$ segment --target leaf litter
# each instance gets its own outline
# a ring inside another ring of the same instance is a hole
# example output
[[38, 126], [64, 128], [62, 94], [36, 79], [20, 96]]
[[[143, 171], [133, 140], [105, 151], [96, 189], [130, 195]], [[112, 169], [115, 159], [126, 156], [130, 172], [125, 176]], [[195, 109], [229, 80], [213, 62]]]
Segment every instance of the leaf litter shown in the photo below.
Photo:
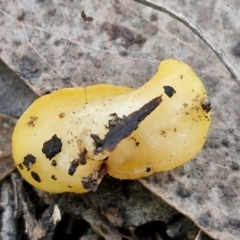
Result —
[[13, 118], [9, 117], [5, 115], [0, 114], [0, 161], [0, 181], [10, 174], [15, 168], [12, 157], [11, 156], [11, 138], [13, 129], [15, 125], [16, 120]]
[[[140, 180], [149, 189], [180, 211], [191, 218], [200, 228], [214, 238], [225, 239], [237, 239], [240, 234], [239, 163], [238, 159], [240, 134], [238, 126], [240, 121], [238, 108], [239, 98], [239, 86], [215, 54], [196, 35], [180, 22], [166, 14], [132, 1], [124, 0], [116, 1], [93, 1], [87, 5], [82, 2], [78, 3], [72, 2], [67, 3], [60, 1], [47, 4], [43, 1], [31, 1], [27, 6], [23, 0], [16, 3], [1, 1], [0, 18], [2, 25], [2, 33], [0, 37], [0, 57], [36, 92], [40, 95], [50, 91], [64, 87], [83, 86], [99, 83], [118, 84], [138, 87], [148, 80], [155, 72], [160, 61], [167, 58], [175, 58], [180, 59], [191, 65], [203, 81], [208, 91], [212, 107], [213, 121], [207, 142], [199, 155], [192, 161], [179, 168], [169, 172], [156, 174], [149, 178]], [[226, 53], [228, 58], [235, 67], [239, 62], [238, 45], [236, 34], [232, 34], [230, 43], [224, 46], [217, 27], [209, 20], [207, 36], [215, 39], [216, 45]], [[231, 30], [223, 31], [223, 34], [235, 32], [239, 27], [239, 23], [231, 21], [237, 13], [232, 10], [233, 17], [225, 10], [223, 22], [229, 24]], [[199, 18], [194, 20], [200, 25], [205, 15], [201, 17], [200, 8], [193, 8]], [[213, 13], [219, 14], [219, 7], [213, 9]], [[185, 1], [185, 5], [190, 6], [190, 1]], [[92, 20], [86, 22], [85, 16]], [[82, 11], [86, 15], [82, 17]], [[183, 11], [189, 17], [190, 15]]]

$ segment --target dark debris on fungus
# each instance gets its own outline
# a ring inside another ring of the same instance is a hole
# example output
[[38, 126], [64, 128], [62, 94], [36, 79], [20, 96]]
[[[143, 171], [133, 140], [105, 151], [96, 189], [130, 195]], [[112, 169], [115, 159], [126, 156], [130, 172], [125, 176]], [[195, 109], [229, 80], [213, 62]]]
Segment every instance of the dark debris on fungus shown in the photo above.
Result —
[[89, 191], [93, 191], [93, 192], [97, 190], [98, 184], [98, 179], [99, 179], [98, 175], [98, 171], [96, 171], [94, 172], [87, 177], [83, 177], [81, 181], [83, 185], [84, 188]]
[[25, 156], [22, 164], [26, 167], [28, 171], [29, 171], [34, 163], [36, 163], [36, 157], [31, 154], [29, 154]]
[[162, 97], [160, 96], [153, 99], [146, 104], [138, 110], [130, 114], [124, 118], [123, 119], [123, 120], [116, 124], [116, 126], [110, 129], [103, 140], [100, 139], [98, 135], [94, 134], [91, 134], [92, 139], [94, 140], [95, 146], [94, 154], [97, 154], [104, 151], [110, 151], [114, 150], [118, 143], [123, 139], [129, 136], [133, 131], [137, 129], [139, 124], [153, 111], [157, 108], [162, 101]]
[[32, 177], [35, 181], [40, 183], [41, 182], [41, 178], [40, 177], [36, 172], [32, 171], [31, 170], [31, 175]]
[[62, 144], [61, 139], [56, 136], [58, 135], [54, 134], [52, 138], [49, 140], [45, 142], [44, 142], [43, 146], [42, 151], [49, 160], [50, 160], [59, 153], [61, 152]]
[[84, 147], [83, 152], [82, 151], [79, 155], [79, 162], [81, 165], [85, 165], [87, 162], [86, 156], [87, 152], [87, 149], [85, 148]]
[[76, 171], [79, 165], [79, 159], [74, 159], [71, 163], [71, 164], [68, 170], [68, 175], [73, 176], [73, 175]]
[[170, 98], [176, 93], [176, 91], [173, 87], [169, 86], [163, 86], [165, 94]]
[[98, 186], [98, 180], [102, 178], [106, 173], [107, 172], [106, 169], [107, 167], [105, 163], [102, 163], [99, 170], [95, 171], [92, 173], [87, 177], [83, 177], [81, 181], [83, 185], [84, 188], [89, 191], [93, 191], [93, 192], [97, 190]]
[[211, 104], [209, 100], [206, 98], [202, 100], [201, 103], [202, 109], [208, 113], [209, 111], [210, 113], [211, 108]]

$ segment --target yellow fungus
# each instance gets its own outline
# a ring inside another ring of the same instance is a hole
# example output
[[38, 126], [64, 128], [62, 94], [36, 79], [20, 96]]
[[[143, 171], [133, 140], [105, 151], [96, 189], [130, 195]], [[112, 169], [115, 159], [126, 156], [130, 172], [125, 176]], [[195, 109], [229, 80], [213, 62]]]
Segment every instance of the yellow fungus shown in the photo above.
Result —
[[[124, 94], [132, 90], [131, 88], [115, 86], [105, 85], [100, 84], [83, 88], [68, 88], [59, 90], [43, 96], [36, 100], [23, 114], [18, 121], [14, 130], [12, 141], [13, 157], [16, 165], [21, 174], [29, 183], [38, 188], [50, 192], [83, 192], [87, 191], [83, 186], [80, 178], [87, 177], [92, 173], [98, 171], [100, 167], [99, 163], [91, 161], [77, 169], [73, 176], [68, 174], [71, 164], [74, 160], [79, 158], [78, 154], [71, 153], [71, 148], [75, 139], [66, 139], [67, 129], [66, 119], [70, 112], [74, 112], [75, 109], [90, 102], [103, 97], [108, 97], [114, 94]], [[51, 159], [48, 159], [42, 151], [43, 144], [55, 135], [62, 140], [62, 147], [61, 152]], [[86, 92], [89, 93], [86, 100]], [[76, 131], [73, 129], [70, 133]]]
[[83, 192], [96, 189], [102, 178], [106, 172], [115, 177], [122, 179], [135, 179], [147, 176], [155, 172], [167, 171], [175, 168], [192, 159], [200, 150], [205, 142], [211, 121], [210, 108], [210, 103], [203, 85], [201, 81], [189, 66], [178, 60], [169, 59], [162, 62], [155, 76], [136, 91], [130, 88], [107, 85], [96, 85], [84, 88], [63, 89], [44, 96], [35, 101], [20, 118], [15, 128], [12, 141], [13, 149], [13, 157], [20, 172], [27, 181], [36, 187], [49, 192]]

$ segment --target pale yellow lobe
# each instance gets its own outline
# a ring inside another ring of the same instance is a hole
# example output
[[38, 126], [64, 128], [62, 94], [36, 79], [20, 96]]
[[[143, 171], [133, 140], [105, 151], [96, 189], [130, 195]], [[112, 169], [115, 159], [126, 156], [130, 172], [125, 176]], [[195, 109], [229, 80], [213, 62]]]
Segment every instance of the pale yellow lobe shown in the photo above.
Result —
[[[162, 62], [156, 75], [147, 83], [141, 88], [134, 92], [135, 95], [149, 93], [146, 97], [148, 100], [155, 96], [162, 94], [163, 101], [158, 108], [141, 123], [136, 131], [131, 134], [131, 136], [123, 140], [110, 155], [108, 162], [108, 173], [115, 177], [125, 179], [134, 179], [149, 175], [155, 172], [165, 171], [173, 169], [192, 159], [201, 149], [206, 139], [211, 120], [210, 112], [207, 113], [202, 107], [202, 101], [208, 97], [201, 81], [189, 66], [179, 61], [173, 60], [168, 60]], [[170, 86], [174, 88], [176, 92], [170, 99], [163, 91], [163, 86]]]
[[[192, 159], [201, 149], [206, 139], [211, 120], [210, 112], [202, 107], [202, 102], [207, 103], [207, 94], [202, 83], [190, 67], [181, 61], [170, 59], [162, 62], [155, 76], [139, 89], [135, 90], [125, 87], [119, 87], [107, 85], [97, 85], [84, 88], [64, 89], [42, 97], [35, 101], [19, 120], [13, 134], [13, 156], [19, 170], [26, 180], [36, 187], [51, 192], [84, 192], [88, 190], [83, 185], [81, 180], [99, 172], [103, 162], [108, 173], [113, 176], [122, 179], [134, 179], [147, 176], [155, 172], [166, 171], [177, 167]], [[100, 140], [104, 140], [111, 127], [109, 123], [117, 116], [123, 123], [125, 117], [138, 110], [153, 99], [161, 95], [162, 101], [144, 120], [139, 123], [138, 128], [127, 137], [121, 140], [113, 149], [96, 152], [96, 143], [91, 134], [97, 135]], [[62, 142], [62, 150], [50, 160], [42, 153], [43, 143], [51, 138], [55, 133]], [[86, 158], [86, 164], [77, 166], [75, 173], [71, 176], [67, 172], [74, 159], [78, 159], [81, 154]], [[36, 156], [36, 161], [29, 170], [22, 166], [23, 160], [28, 153]], [[30, 172], [37, 172], [42, 182], [35, 181]], [[52, 166], [53, 159], [57, 162], [57, 166]], [[101, 176], [97, 182], [101, 182]]]
[[[132, 90], [131, 88], [105, 85], [97, 85], [84, 88], [75, 88], [63, 89], [41, 97], [34, 102], [24, 113], [18, 121], [13, 134], [12, 141], [13, 157], [16, 165], [25, 179], [34, 186], [40, 189], [51, 192], [84, 192], [88, 191], [83, 186], [81, 182], [82, 177], [88, 177], [90, 174], [99, 169], [100, 165], [99, 162], [89, 161], [84, 165], [79, 166], [73, 176], [68, 175], [68, 170], [73, 160], [78, 158], [79, 151], [77, 149], [76, 142], [66, 138], [68, 130], [66, 120], [70, 112], [77, 108], [101, 97], [108, 97], [114, 94], [123, 94]], [[51, 139], [55, 133], [62, 142], [62, 151], [50, 160], [46, 158], [42, 151], [43, 143]], [[22, 164], [24, 159], [29, 153], [36, 158], [36, 163], [32, 165], [31, 170], [28, 171], [26, 167]], [[37, 173], [42, 182], [36, 181], [32, 176], [32, 172]], [[53, 166], [53, 159], [58, 165]], [[90, 93], [87, 100], [86, 93]], [[19, 168], [21, 163], [23, 169]], [[70, 132], [74, 132], [73, 128]]]

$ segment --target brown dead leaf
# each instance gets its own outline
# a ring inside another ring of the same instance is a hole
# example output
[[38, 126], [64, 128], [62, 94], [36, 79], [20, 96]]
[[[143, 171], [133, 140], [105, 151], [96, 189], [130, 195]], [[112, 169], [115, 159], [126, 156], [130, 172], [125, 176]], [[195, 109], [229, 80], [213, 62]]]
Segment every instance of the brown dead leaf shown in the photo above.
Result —
[[145, 2], [150, 2], [168, 9], [186, 18], [190, 22], [196, 25], [198, 29], [200, 29], [204, 36], [216, 47], [221, 51], [235, 69], [239, 77], [240, 74], [240, 70], [239, 66], [240, 62], [240, 42], [239, 38], [240, 24], [239, 20], [240, 12], [240, 1], [238, 0], [225, 1], [221, 0], [204, 1], [184, 0], [179, 0], [177, 5], [175, 1], [158, 0], [148, 0]]
[[19, 118], [23, 112], [38, 96], [25, 84], [23, 82], [7, 65], [3, 63], [1, 59], [0, 60], [0, 113], [3, 114], [16, 118]]
[[11, 139], [13, 128], [15, 124], [16, 120], [13, 118], [9, 117], [5, 115], [0, 114], [0, 161], [0, 181], [12, 172], [15, 168], [11, 155]]
[[[215, 238], [224, 239], [238, 239], [240, 235], [240, 180], [239, 165], [238, 161], [240, 133], [239, 127], [239, 86], [213, 51], [193, 32], [178, 20], [164, 13], [130, 0], [91, 1], [87, 3], [83, 1], [79, 2], [69, 1], [48, 2], [35, 0], [28, 4], [24, 1], [0, 1], [0, 19], [2, 32], [0, 36], [0, 57], [32, 87], [37, 93], [42, 94], [53, 89], [72, 86], [87, 85], [98, 83], [108, 83], [125, 85], [137, 87], [147, 81], [155, 72], [160, 61], [167, 58], [175, 58], [180, 59], [192, 66], [204, 82], [209, 94], [213, 109], [213, 121], [208, 140], [202, 152], [191, 162], [171, 172], [155, 175], [147, 179], [140, 180], [143, 184], [180, 211], [187, 215], [204, 231]], [[239, 74], [240, 55], [239, 50], [239, 35], [240, 23], [238, 19], [240, 8], [237, 0], [226, 2], [222, 0], [210, 1], [204, 0], [199, 3], [195, 1], [183, 0], [178, 2], [161, 0], [156, 2], [172, 9], [185, 16], [187, 20], [201, 28], [207, 39], [227, 56], [230, 64], [234, 66]], [[93, 20], [86, 22], [86, 18]]]
[[0, 156], [0, 181], [6, 177], [13, 172], [15, 168], [15, 164], [14, 163], [11, 155], [6, 155], [8, 156]]
[[12, 132], [15, 125], [16, 121], [15, 119], [5, 115], [1, 114], [0, 115], [0, 152], [0, 157], [2, 156], [6, 156], [11, 154], [11, 142]]

